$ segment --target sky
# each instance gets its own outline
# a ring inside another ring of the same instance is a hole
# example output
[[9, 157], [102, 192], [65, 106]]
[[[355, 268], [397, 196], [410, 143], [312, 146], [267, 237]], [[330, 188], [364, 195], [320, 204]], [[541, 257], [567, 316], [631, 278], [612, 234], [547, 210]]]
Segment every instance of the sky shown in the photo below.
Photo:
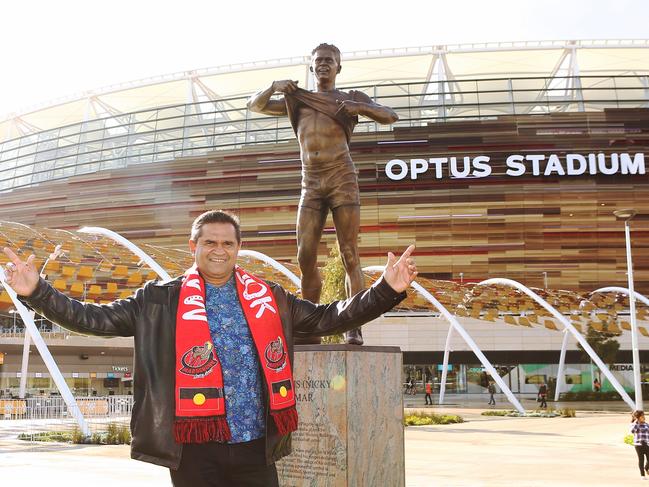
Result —
[[344, 52], [371, 49], [483, 42], [541, 40], [600, 39], [649, 39], [649, 0], [552, 0], [538, 1], [518, 0], [484, 1], [464, 0], [436, 1], [404, 0], [398, 1], [330, 0], [326, 2], [289, 2], [204, 0], [113, 0], [107, 3], [71, 0], [11, 0], [0, 7], [2, 22], [0, 29], [1, 62], [0, 91], [0, 121], [12, 113], [20, 113], [42, 103], [110, 85], [169, 73], [236, 63], [305, 55], [320, 42], [334, 43]]

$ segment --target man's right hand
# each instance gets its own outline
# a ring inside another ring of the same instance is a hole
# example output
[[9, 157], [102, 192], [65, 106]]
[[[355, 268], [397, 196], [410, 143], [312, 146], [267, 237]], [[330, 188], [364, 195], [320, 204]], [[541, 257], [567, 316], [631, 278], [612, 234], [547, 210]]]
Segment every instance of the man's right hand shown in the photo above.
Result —
[[278, 81], [273, 81], [273, 91], [278, 92], [286, 93], [290, 94], [294, 92], [298, 89], [298, 80], [282, 80]]
[[5, 267], [6, 281], [17, 294], [23, 296], [30, 296], [36, 290], [40, 277], [39, 273], [34, 264], [35, 259], [35, 255], [31, 254], [25, 263], [10, 249], [5, 246], [3, 250], [10, 261]]

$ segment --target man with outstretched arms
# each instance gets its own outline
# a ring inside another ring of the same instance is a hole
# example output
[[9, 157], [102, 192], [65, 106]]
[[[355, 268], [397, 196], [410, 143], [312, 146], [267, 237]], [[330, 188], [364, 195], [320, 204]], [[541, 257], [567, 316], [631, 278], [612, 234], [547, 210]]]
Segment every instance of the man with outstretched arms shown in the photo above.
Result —
[[[360, 200], [357, 173], [351, 158], [349, 144], [351, 135], [360, 115], [382, 124], [392, 124], [399, 118], [392, 109], [375, 103], [364, 93], [357, 91], [343, 92], [335, 88], [336, 77], [341, 70], [340, 53], [337, 47], [327, 44], [321, 44], [312, 51], [310, 70], [314, 75], [316, 90], [312, 92], [299, 88], [297, 81], [289, 80], [274, 81], [269, 88], [254, 95], [247, 104], [250, 110], [274, 116], [288, 116], [299, 142], [302, 165], [302, 190], [297, 219], [298, 261], [302, 275], [302, 297], [315, 303], [319, 302], [322, 284], [317, 265], [317, 250], [329, 210], [332, 214], [341, 255], [346, 272], [346, 293], [349, 298], [364, 288], [363, 276], [358, 253], [358, 236], [360, 224]], [[347, 343], [362, 345], [360, 328], [347, 333]], [[276, 93], [284, 94], [278, 99], [270, 99]]]
[[400, 302], [417, 273], [411, 255], [415, 246], [410, 246], [398, 260], [390, 252], [383, 276], [370, 288], [343, 302], [320, 305], [295, 297], [277, 284], [259, 279], [235, 264], [242, 241], [239, 222], [235, 216], [223, 211], [207, 211], [193, 222], [189, 244], [195, 263], [181, 277], [168, 281], [149, 282], [132, 296], [106, 305], [84, 303], [69, 298], [49, 285], [34, 268], [34, 255], [23, 261], [8, 247], [3, 250], [10, 260], [6, 268], [7, 282], [26, 304], [50, 320], [75, 332], [103, 336], [134, 336], [134, 404], [131, 422], [131, 456], [135, 459], [169, 467], [173, 486], [278, 486], [275, 462], [291, 452], [291, 433], [298, 427], [292, 366], [295, 337], [315, 337], [344, 332], [376, 318]]

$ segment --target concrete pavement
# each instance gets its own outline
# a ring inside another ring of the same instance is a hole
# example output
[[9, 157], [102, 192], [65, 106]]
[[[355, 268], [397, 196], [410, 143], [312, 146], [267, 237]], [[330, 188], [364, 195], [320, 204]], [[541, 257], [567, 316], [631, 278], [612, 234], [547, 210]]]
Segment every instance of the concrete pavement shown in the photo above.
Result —
[[[406, 465], [406, 487], [525, 487], [550, 486], [555, 487], [644, 485], [637, 471], [635, 453], [632, 447], [622, 442], [629, 426], [629, 413], [623, 412], [580, 411], [577, 418], [525, 418], [487, 417], [479, 415], [485, 408], [473, 409], [449, 407], [434, 408], [436, 412], [462, 415], [467, 422], [462, 424], [414, 427], [407, 427], [405, 433]], [[129, 446], [96, 446], [29, 443], [14, 439], [18, 431], [27, 429], [27, 425], [12, 421], [0, 421], [0, 484], [13, 485], [18, 482], [22, 485], [73, 486], [91, 484], [95, 487], [165, 486], [170, 484], [167, 469], [129, 459]]]

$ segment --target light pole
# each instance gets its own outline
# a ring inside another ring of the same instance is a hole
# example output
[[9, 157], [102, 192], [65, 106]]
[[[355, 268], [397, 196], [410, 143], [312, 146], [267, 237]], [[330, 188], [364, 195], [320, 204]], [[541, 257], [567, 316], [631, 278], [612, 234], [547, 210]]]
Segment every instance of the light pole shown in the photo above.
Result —
[[632, 348], [633, 371], [634, 375], [635, 403], [636, 410], [642, 410], [643, 406], [641, 376], [638, 343], [635, 303], [635, 298], [631, 250], [630, 235], [630, 220], [636, 215], [637, 211], [633, 209], [621, 209], [613, 212], [615, 216], [618, 220], [624, 220], [625, 226], [626, 255], [629, 296], [629, 307], [631, 326]]
[[544, 289], [547, 289], [548, 285], [547, 278], [547, 271], [543, 271], [543, 275]]

